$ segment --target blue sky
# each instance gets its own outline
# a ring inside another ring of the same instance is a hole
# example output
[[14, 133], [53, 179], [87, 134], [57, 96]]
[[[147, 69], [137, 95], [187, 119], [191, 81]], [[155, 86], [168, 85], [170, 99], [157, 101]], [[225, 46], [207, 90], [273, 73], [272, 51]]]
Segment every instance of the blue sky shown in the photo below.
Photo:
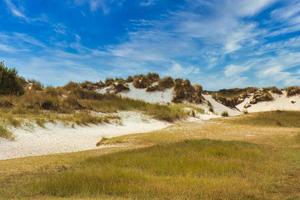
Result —
[[163, 75], [188, 78], [195, 82], [202, 84], [206, 89], [215, 89], [251, 86], [266, 86], [275, 85], [281, 87], [292, 85], [300, 85], [300, 0], [144, 0], [25, 0], [0, 0], [0, 57], [8, 66], [15, 67], [23, 77], [39, 80], [47, 85], [61, 85], [71, 80], [76, 81], [90, 80], [95, 81], [109, 77], [124, 77], [138, 73], [157, 72]]

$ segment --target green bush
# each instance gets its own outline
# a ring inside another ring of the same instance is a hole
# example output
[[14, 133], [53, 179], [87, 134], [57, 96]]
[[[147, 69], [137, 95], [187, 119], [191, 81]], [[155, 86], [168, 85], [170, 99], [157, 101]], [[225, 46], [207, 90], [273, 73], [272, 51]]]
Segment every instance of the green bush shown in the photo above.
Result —
[[24, 88], [20, 77], [18, 77], [17, 72], [14, 68], [7, 68], [3, 62], [0, 62], [0, 95], [20, 95], [24, 94]]
[[229, 115], [227, 111], [223, 111], [225, 112], [222, 112], [221, 116], [226, 117], [230, 116]]

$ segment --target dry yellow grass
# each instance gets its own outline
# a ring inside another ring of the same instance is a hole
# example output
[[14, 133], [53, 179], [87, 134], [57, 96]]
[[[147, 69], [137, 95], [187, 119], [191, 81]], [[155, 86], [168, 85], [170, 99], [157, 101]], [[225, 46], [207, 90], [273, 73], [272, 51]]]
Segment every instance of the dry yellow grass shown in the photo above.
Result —
[[299, 138], [300, 128], [295, 124], [286, 127], [251, 125], [240, 122], [254, 115], [244, 116], [215, 120], [203, 123], [195, 122], [182, 122], [163, 130], [150, 133], [126, 136], [105, 140], [102, 145], [109, 144], [122, 144], [120, 148], [102, 148], [98, 150], [76, 153], [29, 158], [6, 161], [0, 161], [0, 197], [6, 198], [51, 199], [175, 199], [254, 199], [261, 200], [300, 199], [299, 189], [300, 185], [300, 142]]

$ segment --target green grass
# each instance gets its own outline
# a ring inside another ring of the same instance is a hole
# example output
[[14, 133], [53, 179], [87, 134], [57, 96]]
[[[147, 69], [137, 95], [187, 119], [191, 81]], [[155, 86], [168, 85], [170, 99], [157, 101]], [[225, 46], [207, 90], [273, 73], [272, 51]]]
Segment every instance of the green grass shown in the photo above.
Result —
[[191, 140], [178, 143], [156, 146], [143, 149], [134, 150], [101, 156], [91, 157], [59, 172], [43, 172], [27, 175], [22, 175], [0, 182], [0, 195], [7, 198], [16, 197], [37, 197], [42, 196], [51, 197], [97, 197], [106, 196], [139, 199], [151, 199], [155, 198], [164, 199], [218, 199], [220, 196], [223, 199], [264, 199], [260, 196], [272, 189], [272, 184], [277, 178], [275, 175], [278, 171], [276, 163], [272, 164], [274, 161], [269, 150], [257, 145], [245, 142], [202, 140]]
[[0, 138], [4, 138], [9, 140], [13, 140], [15, 139], [13, 133], [10, 131], [4, 126], [0, 125]]
[[238, 117], [230, 119], [230, 122], [237, 124], [248, 125], [258, 126], [273, 127], [300, 127], [300, 112], [294, 111], [273, 111], [271, 112], [265, 112], [249, 114], [245, 116], [241, 117]]

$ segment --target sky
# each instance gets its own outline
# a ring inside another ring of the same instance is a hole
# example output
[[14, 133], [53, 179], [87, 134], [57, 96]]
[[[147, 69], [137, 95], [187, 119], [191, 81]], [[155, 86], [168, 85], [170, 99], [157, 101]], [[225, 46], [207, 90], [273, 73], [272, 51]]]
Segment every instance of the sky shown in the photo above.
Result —
[[125, 77], [136, 74], [152, 72], [156, 72], [163, 76], [187, 78], [193, 82], [203, 85], [205, 89], [212, 90], [227, 88], [253, 86], [261, 87], [270, 86], [284, 87], [294, 85], [300, 85], [300, 0], [145, 0], [0, 0], [0, 60], [4, 61], [7, 66], [16, 68], [20, 74], [26, 78], [39, 80], [46, 85], [62, 85], [70, 81], [82, 81], [86, 80], [95, 81], [103, 80], [108, 77]]

